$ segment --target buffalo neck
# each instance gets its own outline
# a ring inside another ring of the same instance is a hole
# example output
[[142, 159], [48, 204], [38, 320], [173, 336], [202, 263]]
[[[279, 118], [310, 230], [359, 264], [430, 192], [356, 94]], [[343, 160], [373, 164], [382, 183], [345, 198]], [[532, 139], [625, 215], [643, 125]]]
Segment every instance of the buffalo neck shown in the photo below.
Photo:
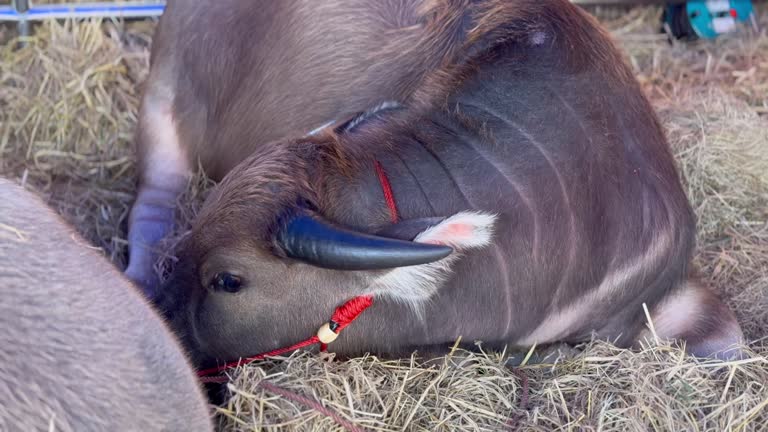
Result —
[[[372, 152], [369, 162], [358, 169], [353, 177], [338, 175], [328, 181], [334, 187], [327, 188], [329, 205], [325, 212], [330, 219], [345, 226], [368, 232], [374, 232], [392, 222], [380, 175], [376, 168], [379, 163], [390, 185], [399, 220], [429, 217], [446, 217], [465, 210], [498, 209], [499, 197], [496, 188], [467, 194], [467, 189], [476, 187], [468, 179], [473, 177], [476, 167], [469, 163], [462, 169], [447, 168], [458, 158], [467, 157], [470, 162], [473, 158], [460, 141], [460, 136], [439, 117], [433, 118], [421, 118], [412, 130], [405, 130], [398, 134], [397, 148], [381, 148]], [[423, 310], [417, 313], [406, 306], [381, 298], [346, 332], [360, 337], [348, 340], [364, 340], [373, 336], [372, 332], [385, 330], [393, 337], [377, 348], [388, 352], [422, 346], [426, 341], [439, 341], [440, 349], [450, 346], [458, 336], [469, 338], [485, 336], [486, 342], [501, 342], [510, 340], [505, 328], [492, 316], [505, 316], [510, 312], [505, 304], [498, 302], [498, 291], [506, 288], [507, 265], [481, 266], [481, 262], [495, 261], [504, 253], [493, 244], [488, 250], [477, 252], [458, 261], [453, 273], [437, 295], [424, 304]], [[428, 136], [440, 136], [440, 148], [436, 149], [424, 140]], [[357, 352], [352, 341], [349, 346], [336, 346], [343, 351]]]

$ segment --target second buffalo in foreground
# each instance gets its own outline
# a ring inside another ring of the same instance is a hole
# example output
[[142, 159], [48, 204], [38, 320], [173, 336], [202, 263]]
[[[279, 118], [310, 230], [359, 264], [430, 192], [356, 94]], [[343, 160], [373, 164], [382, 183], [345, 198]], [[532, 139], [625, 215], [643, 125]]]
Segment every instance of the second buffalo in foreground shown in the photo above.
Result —
[[378, 301], [329, 348], [347, 356], [368, 352], [391, 355], [445, 346], [461, 337], [497, 345], [525, 346], [559, 341], [580, 342], [594, 336], [628, 347], [649, 336], [643, 305], [647, 305], [658, 338], [683, 340], [694, 355], [723, 357], [737, 354], [743, 336], [731, 310], [692, 276], [691, 260], [695, 244], [695, 221], [660, 124], [621, 55], [591, 17], [566, 1], [488, 1], [476, 2], [436, 2], [436, 8], [452, 8], [436, 14], [431, 28], [457, 44], [445, 65], [431, 73], [409, 100], [382, 106], [299, 140], [268, 146], [235, 168], [212, 193], [178, 253], [179, 260], [158, 301], [202, 366], [292, 344], [312, 334], [336, 306], [357, 295], [375, 295]]

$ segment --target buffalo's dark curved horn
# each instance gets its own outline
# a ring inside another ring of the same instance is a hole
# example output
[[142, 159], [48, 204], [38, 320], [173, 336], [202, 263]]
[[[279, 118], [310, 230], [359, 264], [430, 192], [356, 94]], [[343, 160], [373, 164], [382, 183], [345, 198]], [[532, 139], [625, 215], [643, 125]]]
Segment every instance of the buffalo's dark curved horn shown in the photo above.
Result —
[[373, 270], [425, 264], [443, 259], [453, 252], [452, 247], [406, 241], [367, 234], [335, 226], [329, 223], [312, 217], [306, 214], [299, 214], [288, 221], [277, 233], [276, 240], [287, 256], [319, 267], [340, 270]]

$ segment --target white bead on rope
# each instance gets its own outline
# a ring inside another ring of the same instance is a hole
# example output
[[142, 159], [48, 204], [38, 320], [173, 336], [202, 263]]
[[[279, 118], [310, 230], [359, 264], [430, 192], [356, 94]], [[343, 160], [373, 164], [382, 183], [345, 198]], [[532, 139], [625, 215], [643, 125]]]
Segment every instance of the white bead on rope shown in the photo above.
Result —
[[338, 336], [338, 334], [332, 330], [329, 323], [326, 323], [318, 329], [317, 335], [318, 339], [324, 344], [328, 344], [334, 341]]

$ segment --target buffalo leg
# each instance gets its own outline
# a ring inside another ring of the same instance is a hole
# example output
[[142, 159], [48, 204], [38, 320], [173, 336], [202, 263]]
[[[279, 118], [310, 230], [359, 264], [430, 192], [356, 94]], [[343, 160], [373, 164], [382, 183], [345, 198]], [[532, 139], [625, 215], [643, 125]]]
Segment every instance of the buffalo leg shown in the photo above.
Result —
[[150, 96], [144, 98], [138, 126], [137, 143], [141, 166], [140, 181], [137, 198], [132, 208], [129, 220], [128, 240], [129, 246], [129, 262], [125, 275], [139, 285], [151, 300], [156, 297], [160, 279], [154, 267], [160, 256], [157, 249], [161, 240], [173, 231], [175, 210], [178, 197], [185, 188], [191, 171], [177, 134], [169, 98], [159, 98]]
[[[673, 293], [655, 308], [651, 315], [654, 329], [659, 339], [684, 341], [688, 353], [696, 357], [726, 360], [742, 357], [742, 351], [740, 346], [743, 342], [743, 334], [734, 314], [725, 303], [699, 281], [691, 279], [687, 281], [681, 289]], [[641, 335], [641, 339], [653, 337], [648, 329]]]

